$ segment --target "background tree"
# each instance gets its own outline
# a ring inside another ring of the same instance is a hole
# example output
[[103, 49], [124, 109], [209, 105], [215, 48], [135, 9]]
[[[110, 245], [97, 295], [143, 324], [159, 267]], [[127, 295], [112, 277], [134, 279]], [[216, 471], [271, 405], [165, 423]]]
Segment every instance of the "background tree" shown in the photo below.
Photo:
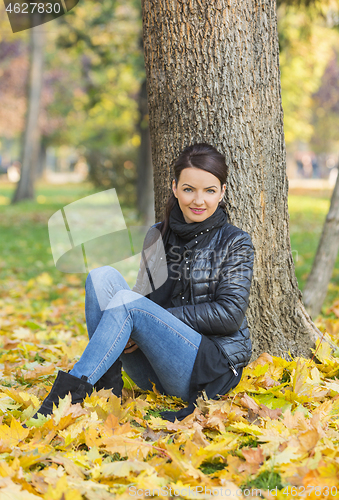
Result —
[[333, 271], [339, 248], [339, 174], [332, 194], [330, 208], [325, 221], [314, 261], [309, 275], [303, 291], [303, 302], [310, 315], [315, 318], [320, 312], [326, 296], [327, 290]]
[[231, 3], [221, 0], [212, 5], [201, 3], [143, 0], [144, 42], [150, 117], [150, 126], [155, 183], [155, 207], [157, 220], [162, 219], [172, 177], [170, 164], [184, 146], [196, 142], [209, 142], [223, 152], [230, 167], [226, 195], [228, 215], [231, 222], [250, 233], [255, 247], [255, 264], [248, 318], [254, 342], [254, 357], [265, 351], [278, 355], [310, 355], [310, 349], [320, 334], [303, 306], [295, 275], [289, 236], [287, 201], [288, 187], [286, 170], [280, 83], [276, 6], [273, 0], [236, 0]]
[[0, 136], [10, 138], [20, 134], [24, 127], [26, 108], [27, 92], [25, 82], [26, 84], [29, 67], [27, 48], [22, 39], [10, 40], [3, 39], [0, 43], [0, 59], [1, 63], [0, 68], [0, 94], [1, 98], [0, 115]]
[[153, 171], [151, 151], [151, 142], [150, 138], [148, 108], [146, 84], [146, 78], [141, 85], [139, 97], [139, 111], [140, 115], [138, 125], [140, 137], [140, 144], [137, 165], [137, 207], [144, 220], [145, 225], [150, 225], [154, 223], [155, 214], [154, 209], [154, 196], [153, 175]]
[[23, 140], [21, 176], [14, 194], [12, 202], [15, 203], [25, 199], [34, 199], [34, 185], [36, 166], [39, 157], [41, 134], [39, 124], [39, 119], [41, 100], [43, 76], [44, 42], [44, 29], [40, 27], [35, 27], [30, 30], [30, 58], [31, 56], [29, 83], [28, 98], [28, 107], [25, 124], [25, 128]]
[[312, 148], [318, 153], [326, 151], [329, 153], [337, 153], [339, 149], [339, 56], [338, 52], [339, 36], [338, 30], [335, 30], [338, 42], [331, 52], [331, 59], [327, 65], [318, 88], [313, 96], [314, 108], [312, 117], [313, 135], [311, 139]]
[[[327, 66], [333, 58], [335, 48], [339, 42], [339, 35], [337, 30], [333, 29], [330, 20], [330, 8], [324, 3], [321, 8], [312, 4], [308, 7], [300, 6], [291, 6], [281, 5], [278, 11], [278, 31], [279, 37], [281, 82], [282, 94], [282, 104], [284, 112], [284, 129], [286, 146], [292, 151], [300, 146], [300, 143], [308, 144], [312, 142], [315, 133], [313, 116], [319, 109], [319, 103], [315, 101], [314, 96], [319, 89]], [[323, 152], [326, 146], [323, 142], [321, 146]]]
[[79, 5], [76, 9], [62, 19], [57, 43], [63, 53], [67, 53], [70, 63], [77, 67], [79, 85], [74, 89], [72, 106], [67, 115], [67, 131], [70, 135], [72, 143], [77, 147], [82, 149], [90, 167], [90, 179], [98, 186], [120, 188], [119, 195], [135, 199], [136, 165], [140, 140], [137, 128], [138, 116], [138, 98], [140, 94], [140, 88], [144, 79], [143, 55], [140, 46], [141, 27], [140, 8], [136, 0], [126, 3], [119, 0], [105, 0], [99, 4], [93, 0]]
[[[332, 193], [330, 208], [325, 220], [316, 255], [313, 262], [312, 268], [306, 282], [303, 292], [303, 300], [306, 307], [310, 314], [315, 318], [320, 312], [323, 304], [326, 297], [328, 286], [331, 279], [339, 248], [339, 176], [337, 175], [336, 183]], [[325, 145], [328, 152], [338, 151], [339, 141], [338, 129], [339, 123], [338, 113], [339, 109], [339, 73], [338, 58], [337, 54], [334, 54], [324, 73], [321, 86], [314, 97], [317, 106], [313, 116], [313, 123], [314, 131], [312, 142], [316, 148]]]
[[[339, 137], [338, 132], [338, 67], [336, 50], [339, 42], [337, 23], [338, 5], [332, 2], [316, 2], [306, 8], [282, 5], [279, 10], [279, 27], [281, 78], [283, 100], [285, 137], [287, 145], [292, 149], [308, 144], [308, 149], [320, 153], [329, 153], [338, 150]], [[329, 211], [326, 217], [313, 265], [303, 290], [303, 301], [310, 315], [315, 318], [320, 312], [326, 296], [339, 248], [339, 178], [333, 191]]]
[[[139, 1], [131, 0], [126, 3], [119, 0], [106, 0], [100, 3], [90, 0], [59, 20], [44, 26], [47, 32], [43, 91], [41, 99], [42, 104], [39, 120], [42, 136], [42, 147], [39, 157], [43, 159], [43, 152], [50, 146], [69, 146], [87, 159], [90, 169], [90, 179], [97, 185], [105, 188], [113, 186], [118, 188], [120, 200], [125, 199], [131, 206], [136, 204], [136, 190], [137, 166], [140, 162], [140, 151], [150, 151], [140, 143], [147, 135], [147, 112], [139, 119], [139, 102], [140, 90], [145, 77], [142, 49], [140, 43], [142, 28]], [[20, 98], [17, 85], [8, 90], [8, 78], [1, 78], [1, 70], [4, 64], [0, 62], [0, 92], [6, 85], [6, 102], [23, 103], [23, 110], [16, 114], [17, 128], [9, 131], [8, 120], [14, 121], [14, 113], [0, 110], [0, 131], [4, 130], [4, 136], [16, 137], [23, 122], [18, 119], [25, 113], [26, 97]], [[19, 62], [19, 54], [6, 55], [6, 65], [15, 67]], [[7, 40], [1, 44], [4, 53], [9, 53]], [[17, 77], [17, 81], [24, 88], [25, 80]], [[145, 133], [140, 134], [140, 122]], [[13, 100], [7, 99], [13, 93]], [[8, 74], [8, 66], [3, 73]]]

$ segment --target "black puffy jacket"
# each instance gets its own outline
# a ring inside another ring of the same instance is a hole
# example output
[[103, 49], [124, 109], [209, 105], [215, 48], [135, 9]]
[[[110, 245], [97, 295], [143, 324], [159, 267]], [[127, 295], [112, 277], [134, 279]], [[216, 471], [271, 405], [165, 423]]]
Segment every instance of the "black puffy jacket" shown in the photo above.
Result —
[[[252, 346], [245, 313], [248, 305], [253, 268], [254, 250], [249, 234], [227, 222], [211, 237], [207, 246], [198, 250], [190, 263], [190, 303], [182, 306], [167, 309], [172, 314], [198, 332], [210, 338], [219, 345], [234, 372], [239, 368], [246, 366], [251, 358]], [[158, 228], [160, 223], [151, 227], [145, 238], [143, 254], [144, 262], [139, 271], [136, 284], [133, 290], [145, 296], [163, 284], [167, 277], [167, 266], [162, 239]]]

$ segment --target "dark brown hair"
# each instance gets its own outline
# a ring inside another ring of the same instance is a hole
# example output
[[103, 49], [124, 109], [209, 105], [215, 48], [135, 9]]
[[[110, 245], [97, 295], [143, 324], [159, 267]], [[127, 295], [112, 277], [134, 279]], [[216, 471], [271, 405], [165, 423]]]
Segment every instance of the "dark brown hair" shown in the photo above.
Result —
[[[173, 166], [176, 185], [178, 183], [181, 173], [185, 168], [194, 167], [209, 172], [218, 178], [221, 184], [221, 186], [226, 183], [228, 168], [225, 161], [225, 157], [212, 146], [205, 143], [199, 143], [185, 148], [174, 162]], [[164, 235], [169, 225], [169, 216], [177, 201], [176, 197], [172, 193], [166, 204], [165, 213], [165, 218], [160, 227], [161, 234]], [[222, 200], [218, 205], [225, 209], [225, 202]]]

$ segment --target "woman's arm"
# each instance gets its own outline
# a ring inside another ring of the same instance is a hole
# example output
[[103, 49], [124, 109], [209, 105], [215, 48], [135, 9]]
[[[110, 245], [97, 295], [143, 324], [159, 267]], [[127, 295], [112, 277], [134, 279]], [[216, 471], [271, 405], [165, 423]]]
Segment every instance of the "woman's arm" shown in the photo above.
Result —
[[230, 335], [239, 330], [244, 319], [246, 310], [248, 306], [249, 297], [253, 268], [254, 251], [250, 236], [245, 231], [237, 234], [230, 244], [226, 257], [220, 270], [219, 282], [215, 292], [215, 300], [211, 302], [207, 302], [195, 305], [186, 305], [167, 309], [172, 314], [198, 332], [207, 336], [214, 335]]

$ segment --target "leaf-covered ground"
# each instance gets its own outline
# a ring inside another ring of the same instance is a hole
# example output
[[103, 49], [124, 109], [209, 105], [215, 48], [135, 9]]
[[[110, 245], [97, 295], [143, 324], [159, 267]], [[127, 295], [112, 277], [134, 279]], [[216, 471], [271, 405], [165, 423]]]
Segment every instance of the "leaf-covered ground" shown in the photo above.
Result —
[[[126, 378], [122, 402], [108, 391], [102, 391], [87, 398], [83, 405], [72, 405], [66, 396], [51, 418], [42, 418], [37, 422], [30, 419], [50, 389], [58, 370], [69, 370], [80, 356], [87, 342], [84, 314], [84, 298], [83, 277], [52, 272], [46, 245], [36, 238], [38, 231], [45, 239], [46, 216], [20, 215], [21, 225], [17, 215], [9, 210], [7, 219], [1, 221], [4, 235], [16, 232], [15, 245], [1, 241], [0, 284], [0, 500], [15, 500], [41, 498], [48, 500], [97, 500], [153, 497], [168, 498], [243, 498], [260, 495], [266, 498], [339, 498], [339, 359], [322, 342], [312, 360], [298, 359], [288, 361], [265, 354], [245, 369], [241, 382], [235, 390], [217, 401], [207, 401], [201, 398], [194, 413], [181, 422], [171, 423], [160, 418], [158, 413], [163, 409], [179, 409], [184, 403], [178, 399], [140, 391]], [[339, 346], [339, 301], [335, 300], [318, 325]], [[43, 268], [39, 270], [34, 248], [39, 243]], [[23, 250], [32, 257], [32, 268], [23, 258]], [[31, 236], [24, 222], [25, 216], [32, 231]], [[28, 241], [28, 245], [21, 245], [20, 241]], [[25, 232], [23, 240], [17, 238]], [[5, 253], [11, 244], [12, 251]]]
[[[135, 388], [125, 389], [122, 403], [108, 391], [102, 391], [87, 398], [83, 405], [72, 405], [66, 397], [51, 418], [41, 418], [37, 423], [29, 420], [49, 390], [58, 370], [69, 370], [79, 357], [87, 342], [84, 320], [84, 291], [79, 278], [72, 275], [66, 277], [63, 284], [54, 283], [46, 272], [26, 282], [13, 279], [2, 282], [0, 300], [0, 360], [1, 376], [0, 399], [0, 499], [25, 499], [42, 498], [49, 500], [107, 499], [115, 495], [125, 498], [155, 495], [166, 497], [177, 493], [183, 498], [193, 498], [196, 486], [201, 498], [209, 497], [209, 492], [227, 495], [247, 494], [251, 489], [261, 490], [263, 496], [276, 487], [277, 498], [297, 497], [287, 485], [296, 487], [295, 492], [308, 491], [311, 498], [319, 498], [318, 490], [311, 491], [312, 486], [321, 487], [321, 497], [333, 497], [339, 487], [339, 379], [339, 358], [332, 357], [325, 344], [321, 344], [314, 360], [296, 359], [290, 362], [265, 354], [245, 369], [242, 380], [235, 390], [218, 401], [200, 401], [193, 415], [178, 423], [165, 422], [157, 414], [164, 408], [180, 408], [183, 403], [179, 400], [152, 393], [142, 393]], [[336, 341], [339, 321], [328, 319], [326, 327]], [[333, 306], [334, 313], [338, 314], [338, 304]], [[21, 425], [28, 422], [27, 430]]]

